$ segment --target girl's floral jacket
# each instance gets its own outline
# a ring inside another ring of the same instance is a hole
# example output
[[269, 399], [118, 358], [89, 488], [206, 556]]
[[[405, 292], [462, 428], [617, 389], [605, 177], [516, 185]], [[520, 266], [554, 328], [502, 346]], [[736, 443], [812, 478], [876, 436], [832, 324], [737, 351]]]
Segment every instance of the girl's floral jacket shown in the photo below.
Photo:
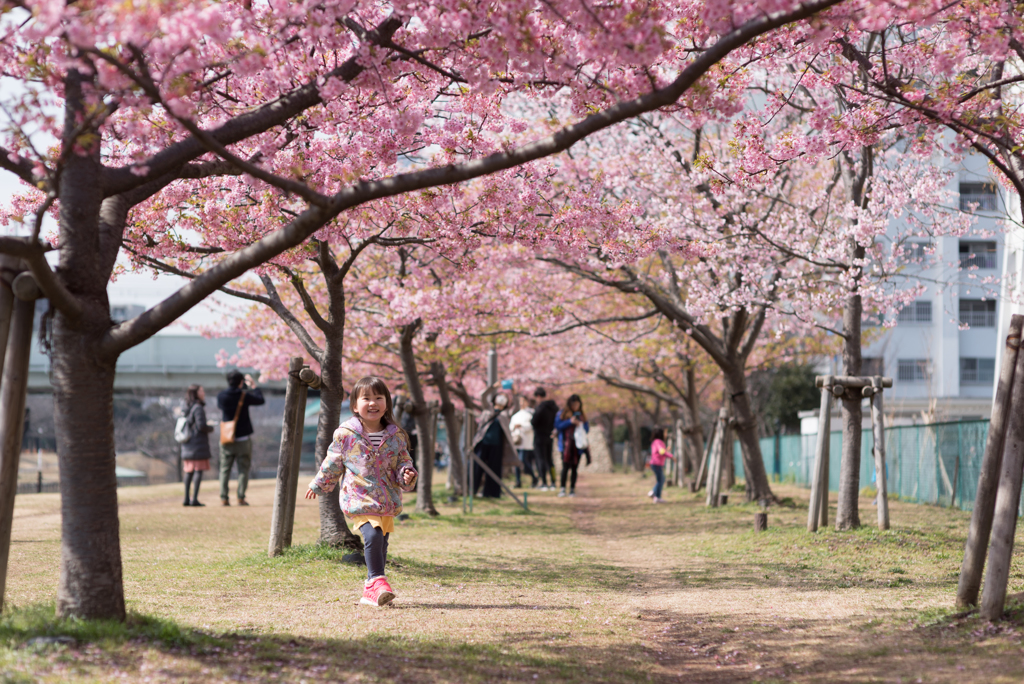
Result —
[[[417, 473], [412, 464], [406, 440], [395, 425], [386, 426], [384, 439], [378, 449], [373, 448], [358, 417], [353, 417], [338, 428], [319, 471], [308, 487], [319, 495], [331, 492], [344, 471], [340, 494], [341, 509], [348, 515], [367, 515], [396, 516], [402, 511], [401, 491], [414, 491]], [[415, 477], [410, 485], [400, 484], [405, 471], [411, 471]]]

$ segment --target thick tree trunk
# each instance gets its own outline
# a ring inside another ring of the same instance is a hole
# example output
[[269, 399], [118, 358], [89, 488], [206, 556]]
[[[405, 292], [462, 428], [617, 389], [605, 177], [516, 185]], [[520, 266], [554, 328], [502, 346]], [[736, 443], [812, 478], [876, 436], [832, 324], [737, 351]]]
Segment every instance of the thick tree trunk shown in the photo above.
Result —
[[[316, 466], [319, 468], [332, 442], [335, 430], [339, 427], [342, 404], [345, 398], [345, 392], [342, 385], [343, 373], [341, 351], [341, 340], [328, 339], [325, 344], [321, 370], [322, 386], [320, 390], [320, 411], [318, 422], [315, 454]], [[350, 531], [340, 508], [340, 485], [329, 494], [318, 497], [320, 520], [320, 532], [318, 543], [337, 548], [348, 548], [362, 552], [363, 546], [361, 539]]]
[[402, 331], [400, 346], [400, 353], [403, 371], [413, 407], [412, 412], [415, 418], [419, 435], [418, 449], [419, 453], [418, 464], [419, 470], [417, 486], [417, 502], [414, 510], [432, 515], [439, 515], [432, 500], [432, 491], [434, 448], [434, 435], [431, 431], [433, 426], [419, 377], [413, 345], [413, 339], [422, 324], [418, 319], [415, 323], [405, 326]]
[[723, 374], [727, 391], [731, 397], [733, 414], [736, 421], [734, 434], [740, 442], [745, 476], [749, 485], [748, 490], [750, 499], [755, 501], [774, 500], [765, 468], [757, 434], [756, 422], [746, 389], [746, 379], [742, 370], [733, 370]]
[[58, 277], [81, 307], [80, 315], [73, 321], [61, 312], [53, 317], [51, 367], [61, 488], [62, 538], [57, 604], [58, 616], [124, 620], [125, 612], [120, 546], [113, 421], [113, 388], [117, 355], [102, 355], [100, 346], [111, 325], [107, 285], [118, 253], [124, 217], [113, 211], [101, 222], [101, 212], [105, 212], [100, 170], [98, 137], [91, 131], [77, 128], [86, 117], [87, 103], [82, 84], [91, 77], [71, 68], [66, 76], [64, 149], [76, 149], [66, 157], [60, 184], [60, 248]]
[[[860, 526], [858, 505], [861, 447], [862, 397], [859, 391], [847, 389], [842, 398], [842, 420], [843, 438], [836, 522], [836, 530], [854, 529]], [[862, 302], [859, 293], [848, 296], [843, 317], [843, 330], [846, 337], [843, 351], [844, 375], [858, 377], [861, 373], [861, 328]], [[863, 259], [863, 247], [856, 250]]]
[[[52, 379], [54, 390], [55, 427], [58, 435], [62, 524], [60, 573], [57, 600], [58, 616], [123, 620], [125, 613], [120, 546], [113, 424], [113, 391], [115, 359], [101, 359], [96, 348], [106, 326], [90, 335], [69, 327], [61, 315], [54, 320], [52, 366]], [[107, 317], [108, 310], [93, 310], [92, 314]]]
[[441, 400], [440, 411], [445, 423], [450, 457], [448, 481], [452, 484], [452, 495], [456, 497], [462, 496], [462, 478], [463, 460], [459, 440], [459, 421], [456, 414], [456, 409], [450, 398], [446, 378], [446, 368], [439, 362], [432, 362], [431, 371], [435, 385], [438, 390]]

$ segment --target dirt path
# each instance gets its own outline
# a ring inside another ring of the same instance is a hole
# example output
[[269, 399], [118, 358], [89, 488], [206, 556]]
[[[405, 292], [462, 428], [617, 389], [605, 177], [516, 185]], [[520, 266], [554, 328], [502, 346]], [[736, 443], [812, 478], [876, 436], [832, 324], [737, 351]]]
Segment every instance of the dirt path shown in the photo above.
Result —
[[[830, 581], [806, 576], [799, 564], [785, 563], [782, 553], [753, 553], [743, 559], [744, 551], [758, 546], [752, 528], [754, 508], [735, 516], [730, 530], [723, 530], [721, 518], [711, 519], [699, 498], [675, 491], [669, 504], [654, 506], [637, 499], [646, 482], [634, 477], [590, 477], [573, 505], [572, 519], [590, 556], [616, 566], [636, 580], [621, 595], [623, 609], [637, 619], [645, 655], [654, 664], [651, 674], [658, 680], [700, 682], [785, 681], [950, 681], [971, 681], [970, 671], [981, 681], [1020, 681], [1024, 678], [1019, 637], [1012, 626], [992, 631], [1000, 639], [981, 649], [958, 648], [951, 643], [950, 630], [923, 630], [913, 619], [923, 611], [949, 609], [955, 592], [957, 561], [940, 552], [916, 583], [901, 569], [900, 581]], [[766, 548], [781, 538], [788, 542], [796, 535], [804, 537], [805, 508], [772, 510], [770, 532], [764, 535]], [[893, 518], [926, 516], [931, 507], [896, 504]], [[723, 532], [742, 539], [733, 552], [721, 548]], [[829, 553], [839, 555], [842, 538], [826, 542]], [[864, 516], [874, 512], [868, 501], [861, 501]], [[856, 573], [871, 572], [845, 559]], [[961, 513], [954, 527], [967, 521]]]

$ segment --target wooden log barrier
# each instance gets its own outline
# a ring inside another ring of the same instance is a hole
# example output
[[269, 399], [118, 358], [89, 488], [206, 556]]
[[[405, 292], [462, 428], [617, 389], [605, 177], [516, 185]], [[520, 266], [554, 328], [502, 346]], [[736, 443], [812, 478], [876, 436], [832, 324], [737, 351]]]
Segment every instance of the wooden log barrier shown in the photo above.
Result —
[[755, 513], [754, 526], [754, 531], [759, 532], [766, 531], [768, 526], [768, 516], [766, 512]]
[[1006, 339], [1000, 374], [992, 409], [987, 439], [981, 465], [974, 505], [957, 589], [956, 606], [962, 610], [977, 605], [985, 560], [990, 538], [1009, 415], [1012, 389], [1014, 384], [1018, 353], [1024, 324], [1024, 316], [1013, 314]]

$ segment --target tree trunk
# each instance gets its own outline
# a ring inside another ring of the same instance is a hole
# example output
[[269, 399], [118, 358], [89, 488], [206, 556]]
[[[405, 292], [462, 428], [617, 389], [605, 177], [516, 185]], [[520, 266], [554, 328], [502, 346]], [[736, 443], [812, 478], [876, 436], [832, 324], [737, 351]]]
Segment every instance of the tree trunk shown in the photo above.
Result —
[[[320, 411], [318, 421], [315, 454], [316, 467], [320, 467], [329, 447], [333, 441], [333, 436], [340, 423], [341, 407], [346, 395], [343, 388], [342, 343], [340, 339], [334, 340], [328, 338], [325, 343], [321, 366]], [[362, 552], [363, 546], [361, 539], [350, 531], [340, 507], [340, 483], [330, 494], [318, 496], [320, 521], [320, 531], [318, 543], [336, 548], [347, 548]]]
[[60, 572], [57, 599], [57, 614], [62, 617], [124, 620], [125, 612], [120, 546], [113, 420], [113, 388], [117, 355], [100, 354], [101, 343], [112, 325], [106, 287], [119, 249], [123, 217], [108, 216], [122, 221], [119, 225], [100, 222], [103, 208], [98, 138], [93, 130], [79, 130], [88, 106], [82, 85], [91, 77], [72, 68], [66, 75], [64, 149], [77, 148], [67, 156], [60, 183], [60, 248], [58, 277], [81, 306], [81, 314], [72, 321], [59, 311], [52, 320], [51, 380], [54, 391], [54, 420], [58, 439], [62, 524]]
[[446, 370], [443, 364], [439, 362], [432, 362], [431, 367], [431, 372], [441, 400], [440, 410], [444, 420], [448, 439], [449, 453], [450, 457], [448, 482], [452, 484], [452, 495], [457, 497], [462, 496], [462, 474], [463, 462], [461, 450], [459, 443], [459, 424], [455, 406], [451, 401], [446, 379]]
[[[842, 419], [843, 439], [836, 523], [836, 530], [854, 529], [860, 526], [858, 503], [861, 448], [862, 397], [859, 391], [848, 388], [842, 397]], [[861, 332], [862, 300], [856, 291], [847, 298], [843, 316], [843, 329], [845, 340], [843, 352], [844, 374], [848, 376], [860, 376], [862, 363]], [[864, 258], [864, 249], [858, 246], [854, 250], [853, 258]]]
[[740, 442], [745, 476], [749, 484], [748, 495], [753, 501], [774, 500], [765, 468], [758, 438], [755, 419], [746, 389], [746, 380], [742, 370], [733, 370], [723, 374], [727, 391], [731, 397], [733, 414], [736, 421], [734, 434]]
[[403, 372], [413, 406], [412, 411], [416, 421], [419, 434], [418, 450], [420, 454], [418, 460], [419, 472], [418, 476], [416, 512], [422, 512], [434, 516], [438, 515], [432, 497], [433, 461], [434, 453], [433, 448], [435, 435], [431, 434], [432, 422], [425, 399], [417, 368], [413, 345], [413, 338], [423, 323], [418, 318], [415, 323], [406, 326], [402, 329], [400, 352]]
[[[61, 561], [56, 613], [62, 617], [124, 620], [125, 612], [120, 545], [113, 423], [113, 390], [116, 360], [101, 358], [96, 350], [106, 325], [87, 332], [70, 328], [62, 315], [54, 319], [52, 365], [52, 379], [54, 390], [55, 427], [58, 435], [62, 524]], [[89, 311], [101, 321], [109, 317], [108, 309]]]

